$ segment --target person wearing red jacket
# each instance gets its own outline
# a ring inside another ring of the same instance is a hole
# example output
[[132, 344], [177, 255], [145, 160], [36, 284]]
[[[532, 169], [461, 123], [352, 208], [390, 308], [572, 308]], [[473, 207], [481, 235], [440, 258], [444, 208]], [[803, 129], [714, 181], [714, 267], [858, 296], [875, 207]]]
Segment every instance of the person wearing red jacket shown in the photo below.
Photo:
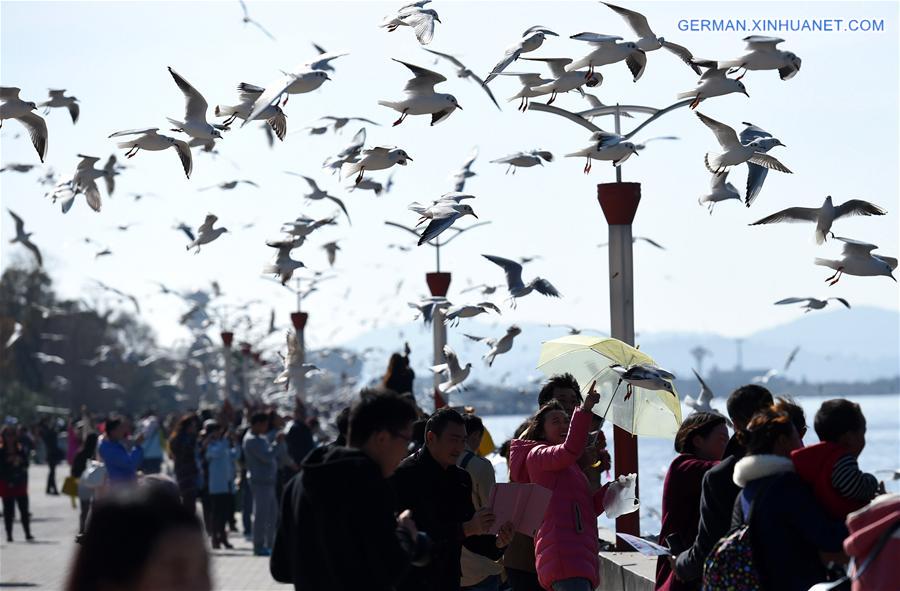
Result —
[[867, 505], [881, 489], [877, 480], [873, 475], [861, 472], [856, 459], [865, 447], [866, 420], [858, 404], [844, 399], [835, 399], [824, 402], [816, 414], [814, 424], [820, 443], [793, 451], [791, 455], [797, 474], [812, 487], [816, 497], [831, 516], [843, 519], [850, 513]]

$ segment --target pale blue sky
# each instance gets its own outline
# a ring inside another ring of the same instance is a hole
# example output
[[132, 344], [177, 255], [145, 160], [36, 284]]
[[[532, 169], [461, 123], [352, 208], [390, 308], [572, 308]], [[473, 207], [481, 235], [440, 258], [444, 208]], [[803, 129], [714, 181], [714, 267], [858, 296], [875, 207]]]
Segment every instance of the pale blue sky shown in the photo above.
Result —
[[[426, 292], [423, 274], [434, 267], [433, 249], [422, 247], [406, 255], [385, 247], [407, 236], [382, 224], [385, 219], [412, 224], [417, 217], [405, 207], [413, 200], [433, 199], [450, 189], [448, 177], [476, 145], [482, 152], [466, 190], [475, 194], [474, 211], [493, 224], [463, 237], [443, 253], [443, 267], [454, 272], [451, 300], [467, 282], [501, 282], [501, 271], [478, 255], [542, 255], [524, 274], [546, 276], [565, 296], [561, 301], [530, 295], [502, 321], [560, 322], [602, 328], [608, 326], [607, 251], [596, 248], [608, 232], [596, 199], [596, 183], [614, 180], [613, 167], [596, 161], [591, 175], [582, 175], [583, 160], [560, 157], [586, 145], [586, 131], [562, 119], [536, 112], [518, 113], [513, 102], [498, 112], [481, 91], [421, 50], [409, 28], [390, 34], [378, 27], [382, 17], [403, 2], [252, 2], [251, 13], [278, 37], [275, 43], [242, 22], [238, 2], [2, 3], [2, 86], [21, 86], [23, 99], [41, 101], [49, 88], [65, 88], [81, 100], [82, 118], [74, 127], [64, 110], [51, 112], [48, 163], [64, 176], [72, 173], [80, 152], [105, 158], [116, 149], [108, 133], [122, 129], [165, 125], [165, 116], [181, 117], [184, 100], [165, 68], [171, 65], [205, 95], [210, 104], [233, 102], [238, 81], [264, 85], [284, 70], [313, 57], [311, 42], [352, 54], [336, 61], [334, 79], [312, 94], [292, 96], [286, 108], [290, 133], [326, 114], [364, 116], [384, 124], [369, 128], [369, 144], [396, 144], [416, 160], [395, 172], [395, 192], [377, 199], [371, 192], [348, 193], [318, 165], [345, 144], [359, 126], [350, 124], [339, 136], [290, 135], [270, 151], [255, 124], [226, 134], [217, 161], [196, 153], [193, 178], [186, 180], [174, 153], [140, 153], [118, 180], [116, 193], [97, 215], [81, 199], [66, 216], [46, 199], [34, 175], [2, 174], [2, 204], [23, 216], [62, 294], [74, 298], [91, 291], [86, 280], [93, 277], [141, 297], [148, 321], [167, 344], [187, 335], [176, 321], [186, 307], [177, 299], [154, 295], [153, 279], [183, 290], [218, 280], [232, 302], [261, 297], [285, 319], [294, 297], [259, 274], [274, 252], [263, 241], [277, 235], [281, 223], [300, 215], [325, 216], [333, 209], [322, 202], [303, 204], [304, 182], [282, 173], [289, 169], [316, 177], [322, 186], [345, 199], [354, 223], [323, 230], [293, 254], [315, 270], [327, 267], [321, 243], [341, 239], [335, 278], [309, 299], [311, 346], [338, 344], [360, 333], [359, 319], [381, 315], [384, 324], [406, 324], [412, 316], [405, 303]], [[734, 202], [720, 204], [712, 217], [696, 201], [709, 187], [702, 154], [718, 147], [713, 136], [686, 108], [666, 116], [636, 139], [672, 134], [682, 141], [655, 143], [624, 166], [624, 180], [643, 182], [643, 200], [633, 229], [666, 245], [665, 253], [639, 243], [635, 250], [635, 310], [637, 331], [689, 330], [741, 335], [797, 317], [801, 310], [771, 305], [785, 296], [843, 296], [855, 304], [898, 309], [897, 285], [887, 278], [846, 277], [831, 289], [823, 281], [831, 272], [812, 264], [813, 257], [838, 255], [838, 245], [815, 246], [812, 225], [746, 226], [750, 222], [789, 205], [818, 206], [826, 196], [869, 199], [890, 211], [885, 217], [841, 220], [836, 234], [874, 242], [890, 257], [898, 253], [898, 3], [702, 3], [622, 2], [646, 14], [657, 33], [692, 49], [696, 56], [725, 59], [742, 54], [744, 33], [679, 32], [680, 18], [884, 18], [885, 32], [786, 32], [783, 47], [802, 57], [803, 68], [793, 80], [781, 81], [776, 72], [750, 72], [744, 79], [750, 95], [715, 98], [701, 105], [701, 112], [734, 126], [748, 120], [770, 130], [788, 146], [772, 152], [796, 174], [771, 173], [762, 194], [750, 210]], [[431, 48], [455, 54], [483, 76], [525, 28], [538, 23], [559, 32], [532, 56], [579, 58], [590, 47], [566, 37], [582, 31], [634, 36], [620, 18], [598, 2], [436, 2], [431, 5], [441, 16]], [[604, 101], [664, 106], [696, 83], [696, 76], [672, 55], [659, 51], [649, 54], [646, 75], [634, 85], [623, 63], [602, 68], [604, 83], [592, 91]], [[419, 116], [391, 129], [396, 114], [376, 102], [400, 96], [407, 72], [392, 57], [437, 69], [449, 77], [437, 90], [454, 93], [464, 108], [434, 128]], [[185, 253], [183, 235], [170, 229], [176, 219], [198, 226], [209, 211], [232, 231], [196, 255]], [[530, 148], [549, 149], [559, 157], [554, 163], [508, 176], [491, 159]], [[2, 163], [38, 161], [18, 123], [7, 121], [2, 129]], [[14, 224], [4, 210], [2, 265], [24, 257], [22, 248], [7, 245]], [[262, 188], [198, 192], [198, 188], [237, 178], [253, 178]], [[515, 80], [502, 77], [490, 85], [499, 99], [516, 94]], [[81, 241], [87, 234], [116, 254], [94, 261], [94, 248]], [[573, 93], [555, 103], [574, 111], [587, 106]], [[747, 168], [739, 166], [728, 179], [742, 188]], [[160, 196], [133, 203], [128, 192], [153, 192]], [[537, 64], [519, 61], [510, 70], [541, 71]], [[113, 228], [132, 221], [138, 224], [125, 234]], [[392, 294], [399, 279], [406, 281], [397, 298]]]

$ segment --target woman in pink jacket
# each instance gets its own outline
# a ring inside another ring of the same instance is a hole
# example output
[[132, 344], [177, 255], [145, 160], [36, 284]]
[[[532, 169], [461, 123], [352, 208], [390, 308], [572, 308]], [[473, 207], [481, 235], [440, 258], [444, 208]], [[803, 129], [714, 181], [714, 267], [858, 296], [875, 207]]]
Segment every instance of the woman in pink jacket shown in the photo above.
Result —
[[544, 406], [532, 417], [530, 425], [519, 439], [512, 441], [510, 448], [510, 463], [511, 479], [516, 482], [531, 482], [552, 490], [553, 494], [542, 524], [538, 530], [535, 539], [536, 567], [540, 584], [549, 591], [591, 591], [599, 585], [598, 532], [596, 518], [604, 510], [603, 501], [607, 486], [602, 487], [592, 494], [588, 481], [576, 462], [586, 447], [591, 417], [591, 410], [600, 398], [592, 383], [591, 390], [570, 419], [558, 402], [552, 401]]

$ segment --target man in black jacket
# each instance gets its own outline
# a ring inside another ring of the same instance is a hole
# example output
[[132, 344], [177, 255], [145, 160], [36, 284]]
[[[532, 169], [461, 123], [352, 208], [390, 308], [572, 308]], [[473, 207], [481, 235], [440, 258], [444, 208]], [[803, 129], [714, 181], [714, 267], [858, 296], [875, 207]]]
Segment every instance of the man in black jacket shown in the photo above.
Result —
[[459, 591], [461, 575], [460, 559], [462, 546], [477, 554], [498, 560], [512, 536], [512, 524], [504, 524], [498, 535], [487, 535], [494, 523], [495, 516], [486, 508], [476, 513], [472, 501], [472, 482], [468, 472], [458, 467], [457, 462], [465, 448], [466, 431], [463, 419], [457, 411], [443, 407], [434, 413], [425, 425], [425, 446], [402, 462], [392, 478], [397, 494], [399, 510], [410, 510], [418, 528], [427, 533], [432, 542], [431, 560], [428, 565], [410, 569], [397, 588], [402, 591]]
[[768, 389], [752, 383], [736, 389], [728, 398], [727, 409], [735, 431], [726, 448], [722, 461], [703, 476], [700, 503], [700, 521], [697, 535], [688, 549], [680, 553], [675, 560], [674, 569], [677, 578], [683, 581], [693, 581], [701, 579], [705, 562], [716, 542], [730, 531], [735, 501], [740, 489], [733, 481], [734, 464], [745, 455], [745, 449], [738, 440], [738, 434], [743, 432], [750, 419], [757, 412], [772, 406], [773, 398]]
[[361, 589], [376, 591], [392, 591], [411, 564], [424, 564], [427, 560], [428, 537], [419, 532], [408, 511], [396, 517], [394, 512], [395, 500], [388, 478], [406, 454], [416, 416], [414, 407], [406, 400], [395, 395], [363, 391], [350, 413], [348, 438], [351, 447], [330, 446], [314, 449], [304, 460], [301, 472], [291, 479], [284, 490], [280, 521], [270, 563], [271, 574], [278, 582], [293, 583], [296, 590], [311, 591], [357, 591]]

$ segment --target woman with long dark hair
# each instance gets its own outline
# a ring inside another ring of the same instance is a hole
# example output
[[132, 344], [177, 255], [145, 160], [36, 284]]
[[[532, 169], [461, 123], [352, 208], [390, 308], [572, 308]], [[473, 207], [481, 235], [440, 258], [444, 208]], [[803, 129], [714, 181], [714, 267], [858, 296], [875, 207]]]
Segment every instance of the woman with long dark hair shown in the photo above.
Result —
[[603, 512], [603, 502], [608, 484], [593, 492], [578, 463], [587, 443], [593, 408], [600, 396], [592, 386], [581, 406], [575, 410], [570, 420], [561, 404], [556, 399], [546, 404], [532, 417], [529, 427], [510, 446], [510, 464], [511, 480], [538, 484], [552, 491], [551, 499], [542, 523], [535, 536], [535, 562], [539, 581], [543, 588], [554, 591], [589, 591], [599, 586], [599, 573], [597, 516]]
[[191, 511], [196, 511], [196, 504], [198, 492], [199, 469], [197, 464], [198, 426], [198, 418], [193, 413], [187, 413], [181, 417], [169, 441], [169, 453], [173, 460], [175, 476], [183, 504]]
[[[669, 467], [663, 487], [662, 506], [662, 525], [659, 536], [662, 544], [670, 535], [676, 539], [668, 541], [675, 546], [672, 550], [676, 555], [694, 540], [698, 528], [702, 482], [704, 474], [722, 459], [729, 437], [725, 417], [717, 413], [705, 412], [695, 412], [684, 419], [675, 437], [674, 447], [678, 454]], [[675, 578], [668, 557], [660, 557], [657, 562], [656, 589], [668, 591], [697, 591], [701, 588], [700, 580], [685, 582]]]
[[410, 366], [409, 357], [410, 350], [407, 343], [405, 346], [405, 356], [398, 353], [391, 354], [387, 369], [382, 379], [382, 387], [400, 394], [412, 394], [415, 374]]
[[28, 456], [27, 449], [19, 440], [15, 427], [7, 425], [0, 430], [0, 494], [2, 498], [4, 525], [8, 542], [13, 542], [13, 528], [16, 506], [18, 506], [22, 525], [27, 540], [31, 541], [35, 538], [31, 535], [28, 489]]
[[[89, 433], [85, 439], [78, 451], [75, 455], [71, 467], [71, 476], [80, 480], [84, 474], [88, 466], [88, 462], [94, 458], [96, 454], [99, 436], [97, 433]], [[83, 534], [87, 517], [93, 500], [94, 490], [79, 483], [78, 492], [80, 506], [79, 525], [79, 535]]]

